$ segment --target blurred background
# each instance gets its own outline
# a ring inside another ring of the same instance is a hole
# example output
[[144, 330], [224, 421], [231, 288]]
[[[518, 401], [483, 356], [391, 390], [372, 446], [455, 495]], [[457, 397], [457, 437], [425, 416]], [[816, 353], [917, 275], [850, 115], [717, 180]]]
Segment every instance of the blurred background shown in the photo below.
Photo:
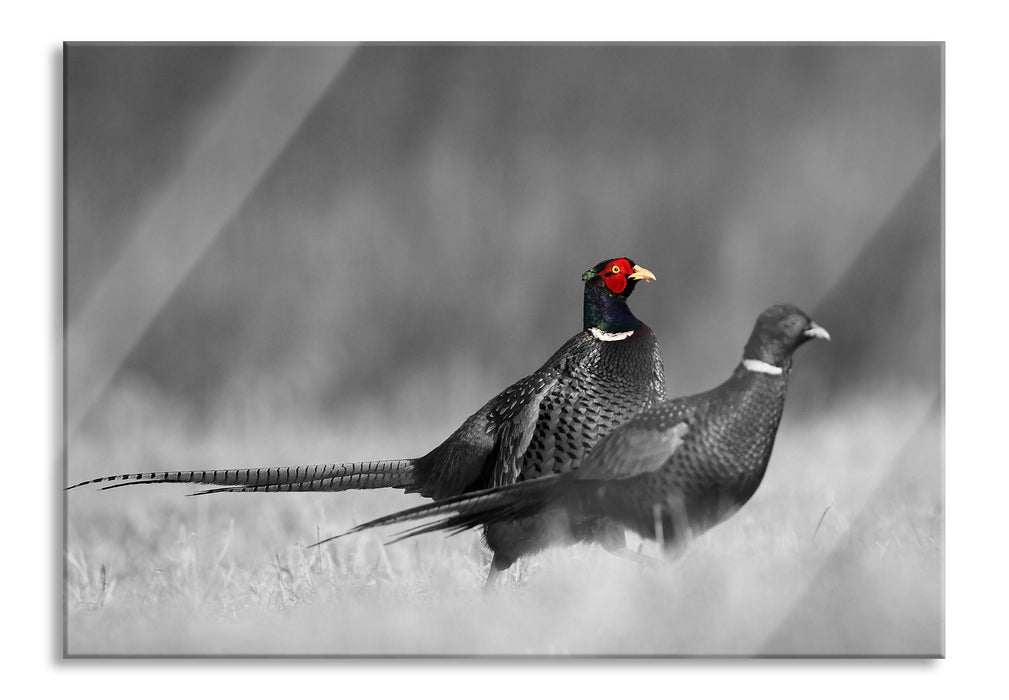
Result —
[[[249, 467], [419, 456], [437, 444], [492, 395], [537, 367], [581, 326], [582, 272], [604, 258], [626, 255], [657, 274], [629, 303], [661, 341], [671, 395], [710, 389], [733, 370], [757, 313], [776, 300], [793, 301], [831, 332], [833, 342], [804, 347], [796, 358], [786, 413], [766, 480], [750, 504], [677, 568], [646, 574], [648, 595], [664, 597], [700, 566], [689, 589], [725, 617], [721, 627], [681, 589], [669, 613], [677, 632], [636, 636], [627, 630], [655, 621], [648, 608], [623, 613], [622, 623], [559, 640], [548, 632], [458, 636], [466, 653], [942, 653], [942, 49], [940, 45], [71, 45], [65, 49], [67, 484], [112, 473], [216, 467]], [[185, 499], [183, 487], [141, 488], [67, 494], [68, 641], [77, 652], [456, 653], [447, 636], [420, 642], [401, 630], [372, 640], [296, 634], [277, 648], [254, 632], [208, 634], [205, 617], [171, 638], [147, 639], [131, 615], [165, 571], [188, 571], [203, 608], [222, 558], [180, 568], [178, 546], [215, 549], [228, 526], [231, 568], [283, 569], [277, 551], [419, 500], [396, 493], [261, 494]], [[551, 553], [523, 593], [565, 590], [589, 568], [615, 566], [585, 554]], [[391, 572], [403, 572], [448, 545], [425, 537]], [[471, 604], [506, 626], [515, 615], [476, 597]], [[343, 601], [375, 626], [374, 600], [339, 597]], [[682, 624], [686, 609], [706, 626], [703, 641]], [[480, 568], [476, 536], [456, 546]], [[740, 612], [755, 607], [764, 615], [741, 633]], [[754, 566], [767, 566], [759, 593], [748, 588]], [[645, 584], [621, 568], [621, 591]], [[453, 586], [424, 579], [434, 595]]]

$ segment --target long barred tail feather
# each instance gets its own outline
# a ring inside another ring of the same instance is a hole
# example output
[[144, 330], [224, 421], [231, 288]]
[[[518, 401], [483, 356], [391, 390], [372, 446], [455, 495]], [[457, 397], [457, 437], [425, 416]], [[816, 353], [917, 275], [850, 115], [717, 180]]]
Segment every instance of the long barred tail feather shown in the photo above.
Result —
[[344, 469], [334, 470], [321, 477], [305, 481], [291, 481], [250, 485], [225, 486], [198, 491], [190, 495], [201, 495], [217, 493], [262, 492], [334, 492], [338, 491], [394, 487], [407, 489], [414, 486], [413, 470], [407, 459], [408, 469], [391, 469], [388, 462], [378, 462], [347, 464], [343, 465]]
[[446, 516], [433, 523], [417, 525], [399, 534], [390, 543], [441, 530], [449, 530], [453, 535], [474, 527], [531, 515], [550, 505], [557, 491], [555, 485], [564, 475], [559, 474], [473, 492], [436, 502], [415, 507], [375, 519], [357, 526], [343, 533], [318, 541], [309, 547], [315, 547], [340, 538], [372, 528]]
[[103, 477], [85, 481], [69, 486], [67, 490], [89, 485], [106, 484], [102, 490], [134, 485], [171, 483], [215, 485], [221, 488], [208, 489], [198, 493], [274, 491], [335, 491], [391, 487], [407, 489], [414, 486], [414, 459], [358, 462], [254, 469], [236, 469], [133, 473]]

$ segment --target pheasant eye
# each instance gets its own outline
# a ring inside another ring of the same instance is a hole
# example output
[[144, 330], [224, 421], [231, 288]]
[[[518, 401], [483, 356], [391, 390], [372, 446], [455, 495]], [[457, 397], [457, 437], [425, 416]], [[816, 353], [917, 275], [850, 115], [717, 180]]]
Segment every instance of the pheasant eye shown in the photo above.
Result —
[[614, 265], [611, 269], [611, 270], [614, 274], [618, 274], [622, 271], [619, 265]]

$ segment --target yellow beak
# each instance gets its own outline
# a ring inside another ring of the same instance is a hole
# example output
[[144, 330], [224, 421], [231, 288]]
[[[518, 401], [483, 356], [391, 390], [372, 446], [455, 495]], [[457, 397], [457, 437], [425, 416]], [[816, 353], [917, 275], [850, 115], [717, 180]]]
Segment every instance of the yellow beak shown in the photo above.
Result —
[[636, 280], [654, 281], [656, 278], [652, 272], [636, 264], [633, 269], [633, 273], [629, 275], [629, 279]]

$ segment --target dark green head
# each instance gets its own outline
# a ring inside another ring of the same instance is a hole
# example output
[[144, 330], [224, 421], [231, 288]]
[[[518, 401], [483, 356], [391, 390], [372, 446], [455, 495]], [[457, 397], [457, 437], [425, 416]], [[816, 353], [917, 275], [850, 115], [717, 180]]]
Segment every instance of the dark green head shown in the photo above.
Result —
[[607, 333], [617, 333], [636, 330], [642, 325], [641, 321], [634, 317], [627, 306], [626, 301], [640, 280], [650, 281], [656, 279], [654, 274], [627, 258], [607, 259], [583, 273], [582, 278], [585, 283], [584, 329], [596, 328]]

